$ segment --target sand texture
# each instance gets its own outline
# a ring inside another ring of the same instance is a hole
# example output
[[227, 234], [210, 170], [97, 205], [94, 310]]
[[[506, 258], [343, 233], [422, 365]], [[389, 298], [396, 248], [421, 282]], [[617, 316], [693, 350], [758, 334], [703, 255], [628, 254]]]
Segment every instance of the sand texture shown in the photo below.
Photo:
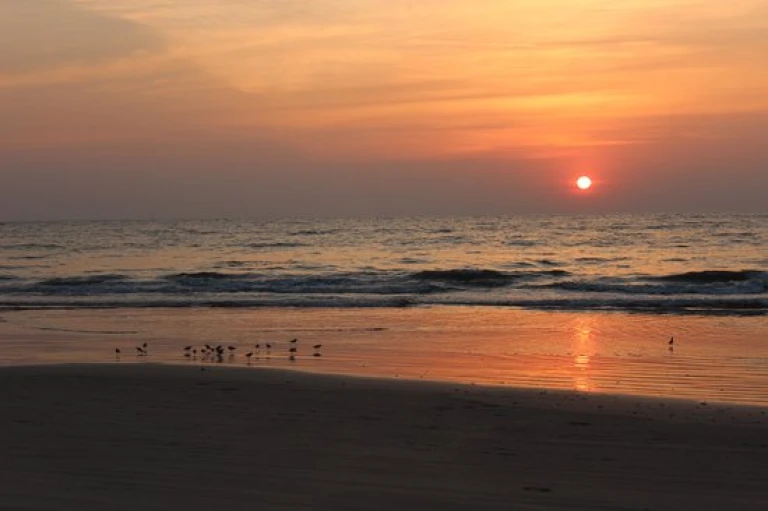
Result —
[[432, 383], [359, 379], [258, 369], [235, 369], [113, 364], [2, 368], [0, 379], [0, 509], [7, 510], [453, 510], [497, 509], [514, 510], [707, 510], [768, 509], [768, 419], [762, 410], [699, 403], [669, 402], [577, 394], [497, 389]]

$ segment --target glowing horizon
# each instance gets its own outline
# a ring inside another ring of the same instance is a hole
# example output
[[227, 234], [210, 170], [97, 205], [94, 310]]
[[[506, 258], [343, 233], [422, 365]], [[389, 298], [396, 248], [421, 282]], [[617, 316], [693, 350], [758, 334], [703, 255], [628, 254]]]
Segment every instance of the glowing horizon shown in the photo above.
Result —
[[[686, 209], [764, 208], [755, 190], [768, 185], [764, 170], [768, 160], [760, 141], [768, 122], [768, 64], [768, 2], [755, 0], [672, 2], [653, 0], [571, 2], [566, 0], [409, 2], [339, 0], [321, 5], [304, 0], [277, 3], [200, 0], [38, 0], [7, 5], [0, 26], [0, 156], [5, 159], [0, 178], [18, 192], [12, 181], [44, 157], [46, 169], [62, 158], [74, 169], [94, 161], [139, 192], [152, 181], [136, 169], [154, 165], [172, 182], [185, 167], [200, 185], [187, 195], [210, 192], [213, 173], [230, 184], [203, 214], [217, 214], [227, 195], [248, 185], [275, 186], [275, 173], [294, 173], [293, 180], [308, 183], [302, 193], [287, 192], [281, 199], [311, 202], [308, 212], [322, 214], [327, 206], [353, 212], [366, 209], [346, 195], [384, 186], [380, 208], [397, 201], [405, 213], [420, 207], [408, 193], [400, 193], [382, 172], [425, 186], [447, 174], [452, 181], [468, 179], [464, 174], [481, 173], [489, 186], [475, 190], [457, 211], [474, 211], [472, 204], [485, 203], [504, 211], [497, 189], [515, 182], [524, 188], [518, 202], [520, 210], [569, 209], [565, 188], [553, 184], [581, 167], [595, 168], [605, 185], [594, 211], [609, 210], [625, 205], [630, 181], [643, 198], [633, 209], [670, 209], [686, 186], [697, 193]], [[340, 201], [329, 188], [324, 203], [308, 201], [323, 176], [330, 177], [350, 174], [357, 183]], [[433, 210], [446, 210], [464, 185], [449, 187]], [[73, 171], [84, 188], [97, 181], [96, 170]], [[654, 198], [652, 187], [663, 173], [670, 188]], [[244, 203], [236, 212], [267, 214]], [[741, 177], [743, 188], [725, 176], [728, 171]], [[0, 208], [0, 216], [14, 216], [15, 207]], [[736, 160], [740, 168], [722, 170]]]

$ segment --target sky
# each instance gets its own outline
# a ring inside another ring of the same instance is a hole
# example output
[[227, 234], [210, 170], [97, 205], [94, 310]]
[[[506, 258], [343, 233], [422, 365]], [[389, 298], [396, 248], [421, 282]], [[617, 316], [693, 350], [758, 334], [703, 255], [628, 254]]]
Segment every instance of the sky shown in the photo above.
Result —
[[[0, 0], [0, 220], [135, 218], [448, 215], [556, 213], [762, 211], [768, 210], [768, 0], [101, 0]], [[574, 180], [583, 173], [594, 179], [593, 189], [579, 193]]]

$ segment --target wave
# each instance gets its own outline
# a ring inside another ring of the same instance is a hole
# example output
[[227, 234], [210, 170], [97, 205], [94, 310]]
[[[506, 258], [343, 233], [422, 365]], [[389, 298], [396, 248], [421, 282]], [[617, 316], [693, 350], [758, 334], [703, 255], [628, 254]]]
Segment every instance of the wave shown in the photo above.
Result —
[[121, 281], [125, 280], [128, 277], [118, 274], [102, 274], [104, 275], [84, 276], [63, 277], [49, 278], [38, 283], [39, 286], [46, 287], [66, 287], [89, 286]]
[[244, 277], [246, 275], [238, 274], [227, 274], [218, 272], [206, 271], [201, 272], [193, 272], [189, 273], [185, 272], [164, 276], [165, 279], [175, 281], [206, 280], [214, 280], [235, 279]]
[[764, 272], [757, 270], [727, 271], [723, 270], [706, 270], [704, 271], [696, 271], [653, 277], [649, 277], [649, 280], [653, 280], [677, 282], [704, 283], [737, 282], [741, 282], [756, 279], [768, 280], [768, 272]]
[[14, 244], [0, 245], [0, 250], [59, 250], [66, 248], [62, 245], [56, 244], [34, 243], [18, 243]]
[[309, 269], [300, 273], [287, 272], [281, 267], [271, 267], [261, 272], [235, 272], [205, 271], [172, 273], [149, 279], [132, 279], [122, 274], [111, 274], [57, 277], [36, 281], [20, 280], [0, 273], [0, 293], [22, 294], [26, 292], [41, 292], [47, 294], [132, 293], [226, 293], [231, 292], [252, 293], [316, 294], [323, 293], [346, 294], [429, 294], [461, 291], [490, 290], [524, 291], [529, 294], [545, 291], [556, 292], [636, 295], [754, 295], [766, 293], [768, 289], [768, 272], [754, 270], [734, 271], [703, 271], [657, 276], [600, 277], [575, 275], [568, 271], [559, 269], [536, 269], [504, 271], [480, 268], [438, 269], [414, 271], [387, 271], [371, 268], [355, 272], [339, 272], [331, 268]]
[[[310, 244], [297, 242], [254, 242], [248, 243], [242, 245], [243, 247], [256, 249], [277, 248], [298, 248], [311, 246]], [[241, 246], [240, 244], [236, 244], [232, 246]]]
[[132, 278], [126, 274], [78, 275], [41, 279], [7, 277], [0, 273], [0, 302], [3, 306], [98, 307], [193, 307], [282, 307], [389, 307], [445, 305], [500, 306], [574, 310], [639, 310], [660, 312], [677, 310], [761, 314], [768, 313], [768, 272], [753, 270], [731, 271], [711, 270], [652, 276], [644, 275], [607, 277], [577, 274], [558, 268], [535, 267], [504, 271], [487, 268], [428, 269], [419, 271], [367, 269], [351, 272], [340, 272], [332, 267], [298, 271], [294, 268], [275, 268], [259, 271], [196, 271], [162, 274], [154, 277]]
[[523, 298], [507, 299], [490, 296], [482, 297], [436, 296], [429, 297], [407, 296], [348, 295], [296, 295], [234, 296], [209, 296], [182, 295], [178, 296], [143, 297], [117, 297], [95, 300], [84, 297], [37, 297], [11, 301], [0, 297], [0, 310], [49, 309], [93, 309], [116, 308], [148, 309], [159, 308], [280, 308], [284, 307], [303, 308], [396, 308], [425, 306], [513, 307], [527, 309], [555, 311], [600, 311], [632, 313], [757, 316], [768, 316], [768, 298], [698, 299], [682, 298], [670, 299], [616, 298]]
[[336, 234], [341, 229], [304, 229], [295, 231], [289, 233], [290, 236], [319, 236]]
[[514, 276], [510, 274], [488, 269], [455, 269], [451, 270], [426, 270], [418, 272], [412, 275], [413, 279], [428, 281], [469, 285], [490, 286], [490, 287], [507, 285], [514, 280]]
[[605, 281], [589, 281], [569, 280], [544, 284], [531, 284], [525, 287], [531, 289], [540, 288], [576, 292], [599, 293], [614, 293], [632, 295], [748, 295], [762, 294], [766, 292], [766, 282], [759, 280], [692, 283], [659, 284], [617, 280]]

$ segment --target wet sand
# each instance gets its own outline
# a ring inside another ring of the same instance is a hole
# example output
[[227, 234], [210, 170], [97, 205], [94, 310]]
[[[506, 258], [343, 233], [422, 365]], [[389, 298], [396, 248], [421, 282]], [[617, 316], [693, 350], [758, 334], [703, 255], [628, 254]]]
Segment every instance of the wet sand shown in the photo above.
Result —
[[[116, 363], [115, 348], [122, 349], [121, 363], [157, 363], [194, 365], [203, 361], [185, 358], [184, 346], [237, 345], [236, 357], [225, 356], [222, 365], [246, 367], [245, 353], [254, 352], [250, 367], [288, 368], [317, 373], [447, 381], [514, 387], [541, 388], [677, 398], [768, 406], [768, 322], [765, 317], [712, 317], [601, 313], [560, 313], [496, 308], [433, 307], [392, 309], [151, 309], [7, 311], [1, 315], [7, 321], [0, 324], [0, 365], [35, 365], [69, 363]], [[289, 340], [299, 338], [297, 360], [289, 360]], [[134, 348], [149, 343], [149, 357], [136, 357]], [[323, 344], [322, 357], [312, 357], [312, 345]], [[669, 350], [668, 339], [675, 335], [675, 350]], [[273, 345], [271, 353], [263, 347], [268, 341]]]
[[572, 393], [318, 375], [278, 370], [136, 364], [11, 367], [0, 369], [0, 509], [91, 510], [241, 509], [280, 510], [381, 510], [550, 509], [591, 510], [768, 509], [768, 420], [765, 409]]

